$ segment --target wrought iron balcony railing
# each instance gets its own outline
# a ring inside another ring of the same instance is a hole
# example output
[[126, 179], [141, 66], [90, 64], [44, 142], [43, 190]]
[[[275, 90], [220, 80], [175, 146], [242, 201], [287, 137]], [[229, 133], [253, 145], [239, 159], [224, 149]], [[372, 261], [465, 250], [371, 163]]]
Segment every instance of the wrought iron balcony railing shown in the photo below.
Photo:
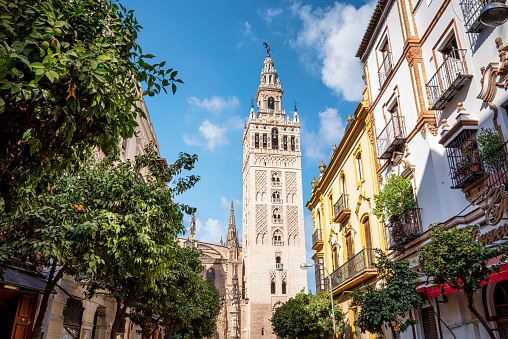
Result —
[[388, 227], [389, 229], [389, 249], [395, 249], [403, 252], [404, 246], [420, 235], [422, 233], [421, 208], [413, 208], [397, 216], [393, 216]]
[[494, 2], [499, 0], [462, 0], [460, 3], [464, 19], [464, 24], [466, 28], [467, 33], [477, 33], [481, 32], [484, 27], [484, 25], [480, 22], [479, 18], [481, 10], [487, 3]]
[[466, 51], [465, 49], [453, 49], [445, 59], [431, 79], [426, 85], [431, 104], [431, 110], [442, 110], [455, 95], [469, 82], [473, 75], [469, 74], [465, 59]]
[[283, 184], [279, 181], [273, 181], [272, 179], [271, 184], [272, 182], [272, 186], [277, 187], [281, 187], [282, 185]]
[[323, 245], [323, 238], [322, 229], [319, 228], [313, 233], [312, 238], [312, 249], [316, 250], [317, 249]]
[[282, 224], [283, 222], [281, 218], [272, 218], [272, 223], [275, 224]]
[[381, 88], [382, 87], [393, 68], [391, 56], [391, 52], [386, 52], [386, 53], [378, 71], [378, 75], [380, 83]]
[[488, 172], [487, 185], [489, 189], [495, 187], [508, 183], [508, 154], [507, 143], [502, 145], [502, 146], [488, 154], [488, 155], [482, 158], [484, 169]]
[[272, 240], [272, 245], [281, 246], [285, 245], [284, 244], [284, 241], [280, 240]]
[[331, 274], [332, 288], [335, 288], [352, 278], [359, 273], [367, 269], [374, 269], [375, 257], [375, 253], [374, 249], [368, 248], [362, 250], [333, 272]]
[[478, 146], [477, 146], [475, 130], [464, 130], [446, 148], [452, 184], [451, 188], [463, 188], [480, 177], [484, 175], [484, 170], [482, 162], [478, 154]]
[[377, 138], [377, 143], [378, 157], [381, 159], [389, 159], [392, 157], [392, 153], [398, 149], [402, 145], [406, 142], [406, 137], [404, 120], [404, 116], [393, 116], [388, 122]]
[[350, 214], [349, 199], [349, 195], [347, 194], [342, 194], [336, 202], [335, 201], [334, 208], [334, 221], [337, 223], [343, 222]]

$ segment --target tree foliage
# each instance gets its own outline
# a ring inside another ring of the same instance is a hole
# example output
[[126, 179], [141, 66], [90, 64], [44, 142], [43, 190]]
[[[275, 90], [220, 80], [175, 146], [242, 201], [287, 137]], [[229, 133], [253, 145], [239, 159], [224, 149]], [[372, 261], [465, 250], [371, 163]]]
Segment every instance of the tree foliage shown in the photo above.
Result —
[[371, 285], [366, 286], [365, 291], [357, 289], [352, 295], [352, 304], [360, 308], [358, 318], [355, 322], [363, 332], [368, 331], [372, 333], [382, 333], [384, 323], [388, 323], [394, 332], [393, 323], [397, 324], [402, 333], [411, 325], [418, 322], [412, 318], [404, 319], [412, 308], [417, 309], [423, 307], [423, 300], [419, 293], [416, 292], [418, 281], [418, 274], [410, 269], [408, 261], [390, 261], [382, 251], [377, 250], [377, 260], [375, 265], [378, 271], [378, 276], [381, 280], [380, 286], [376, 288]]
[[150, 64], [153, 55], [143, 53], [136, 40], [141, 27], [131, 11], [119, 4], [104, 0], [0, 0], [0, 146], [0, 196], [7, 201], [6, 209], [11, 207], [11, 202], [23, 194], [23, 188], [28, 182], [33, 183], [32, 188], [45, 189], [54, 181], [55, 175], [71, 167], [74, 161], [84, 157], [88, 150], [98, 147], [104, 150], [117, 147], [119, 137], [125, 138], [133, 136], [137, 115], [144, 116], [139, 82], [146, 83], [144, 94], [154, 95], [170, 86], [174, 94], [178, 82], [177, 71], [165, 68], [165, 62]]
[[[199, 178], [192, 175], [186, 178], [175, 179], [170, 187], [165, 186], [168, 178], [176, 178], [183, 169], [191, 169], [197, 157], [184, 154], [172, 165], [163, 170], [157, 166], [157, 154], [150, 145], [143, 156], [136, 157], [136, 161], [123, 163], [111, 156], [96, 164], [92, 162], [86, 163], [76, 172], [60, 177], [49, 192], [36, 195], [31, 199], [31, 209], [18, 215], [4, 214], [1, 222], [0, 259], [4, 265], [10, 264], [9, 257], [21, 259], [35, 269], [42, 266], [52, 269], [39, 314], [35, 326], [41, 328], [47, 300], [52, 289], [64, 272], [79, 277], [95, 278], [97, 283], [89, 290], [92, 295], [97, 287], [108, 288], [110, 295], [119, 301], [114, 327], [118, 325], [124, 314], [128, 296], [135, 292], [142, 292], [150, 286], [155, 286], [168, 264], [172, 262], [176, 249], [175, 238], [183, 229], [182, 221], [184, 212], [193, 212], [189, 206], [174, 203], [174, 196], [192, 186]], [[144, 177], [140, 174], [144, 169], [148, 169], [148, 176]]]
[[[434, 284], [440, 285], [443, 293], [445, 285], [457, 290], [463, 290], [468, 302], [468, 307], [471, 311], [480, 321], [486, 329], [491, 337], [495, 337], [487, 322], [476, 309], [473, 302], [473, 294], [480, 288], [482, 283], [489, 281], [489, 275], [499, 271], [503, 262], [507, 259], [508, 245], [503, 245], [491, 248], [484, 246], [483, 242], [477, 241], [478, 230], [473, 226], [452, 229], [447, 232], [442, 225], [436, 224], [431, 226], [430, 241], [420, 250], [419, 257], [420, 266], [427, 275], [434, 276]], [[500, 257], [500, 263], [490, 264], [488, 260]]]
[[375, 216], [384, 222], [392, 215], [399, 215], [408, 210], [416, 206], [413, 190], [410, 179], [398, 176], [392, 174], [388, 176], [386, 182], [378, 194], [374, 195], [375, 208], [371, 211]]
[[[168, 272], [159, 280], [157, 289], [150, 289], [137, 296], [131, 305], [129, 317], [142, 327], [144, 337], [148, 337], [158, 325], [163, 324], [168, 338], [172, 335], [184, 337], [197, 338], [212, 337], [216, 327], [216, 317], [220, 310], [220, 302], [218, 290], [209, 282], [202, 279], [199, 274], [202, 270], [202, 266], [199, 260], [199, 253], [187, 248], [178, 248], [174, 263], [169, 268]], [[157, 318], [156, 324], [153, 315]]]
[[[306, 294], [303, 290], [294, 297], [296, 298], [291, 298], [285, 303], [277, 309], [271, 319], [273, 330], [277, 336], [283, 338], [287, 337], [292, 338], [314, 338], [333, 337], [333, 328], [330, 296], [329, 292], [318, 292], [315, 296], [310, 293]], [[343, 325], [343, 315], [339, 311], [338, 305], [334, 300], [336, 324], [337, 329]]]

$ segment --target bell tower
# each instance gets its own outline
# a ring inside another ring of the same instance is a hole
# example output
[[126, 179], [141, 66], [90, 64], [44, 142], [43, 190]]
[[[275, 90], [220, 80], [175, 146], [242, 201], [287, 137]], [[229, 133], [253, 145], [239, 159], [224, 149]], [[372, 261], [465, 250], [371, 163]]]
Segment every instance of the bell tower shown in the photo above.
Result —
[[271, 56], [269, 46], [265, 44], [267, 51], [260, 77], [260, 83], [255, 96], [257, 113], [252, 105], [243, 136], [243, 226], [242, 255], [244, 266], [242, 277], [249, 303], [246, 307], [246, 318], [243, 323], [242, 338], [277, 338], [272, 332], [270, 319], [275, 309], [290, 298], [295, 296], [302, 288], [307, 288], [307, 272], [300, 270], [300, 264], [306, 261], [305, 247], [301, 167], [300, 134], [299, 119], [296, 106], [291, 119], [282, 108], [283, 90]]

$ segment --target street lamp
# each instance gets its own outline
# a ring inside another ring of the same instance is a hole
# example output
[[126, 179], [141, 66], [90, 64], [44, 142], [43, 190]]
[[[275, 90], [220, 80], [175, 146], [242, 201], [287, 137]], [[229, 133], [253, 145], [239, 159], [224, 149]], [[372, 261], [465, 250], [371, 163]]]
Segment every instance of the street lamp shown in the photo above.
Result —
[[492, 0], [481, 9], [479, 18], [480, 22], [487, 26], [492, 27], [498, 26], [504, 24], [508, 19], [508, 6], [502, 1], [496, 0]]
[[[224, 305], [226, 300], [226, 295], [231, 302], [232, 306], [231, 312], [233, 322], [234, 334], [234, 338], [239, 338], [238, 331], [238, 314], [239, 312], [237, 306], [238, 302], [243, 299], [245, 302], [245, 304], [248, 304], [250, 298], [246, 297], [242, 297], [238, 288], [238, 278], [236, 274], [232, 278], [233, 289], [229, 290], [225, 288], [225, 296], [222, 297], [221, 298], [221, 304]], [[245, 288], [241, 290], [245, 293]]]
[[327, 269], [324, 265], [318, 263], [310, 264], [302, 263], [299, 267], [303, 270], [305, 270], [310, 267], [317, 265], [322, 267], [325, 269], [328, 276], [330, 288], [330, 293], [332, 312], [332, 318], [333, 326], [334, 338], [336, 338], [336, 327], [335, 320], [334, 305], [333, 301], [332, 284], [331, 277], [328, 270]]

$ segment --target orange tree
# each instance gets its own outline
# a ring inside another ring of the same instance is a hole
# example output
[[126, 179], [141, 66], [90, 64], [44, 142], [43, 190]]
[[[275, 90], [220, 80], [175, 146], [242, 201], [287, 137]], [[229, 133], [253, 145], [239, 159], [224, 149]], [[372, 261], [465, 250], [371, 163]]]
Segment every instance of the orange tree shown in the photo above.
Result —
[[27, 182], [40, 191], [47, 188], [61, 171], [70, 168], [75, 160], [83, 157], [87, 150], [94, 148], [109, 149], [118, 145], [117, 139], [133, 136], [137, 115], [144, 116], [139, 82], [147, 84], [143, 94], [153, 95], [170, 87], [174, 94], [178, 82], [177, 71], [165, 67], [165, 62], [150, 64], [153, 55], [143, 53], [136, 40], [141, 27], [131, 11], [117, 3], [110, 4], [109, 0], [0, 0], [0, 197], [6, 201], [5, 208], [9, 210], [19, 202]]
[[[200, 179], [194, 176], [178, 177], [182, 170], [191, 170], [197, 158], [183, 153], [177, 161], [163, 170], [157, 166], [157, 154], [148, 146], [146, 154], [136, 158], [134, 162], [119, 163], [113, 155], [96, 164], [90, 163], [83, 165], [78, 172], [70, 173], [58, 179], [50, 192], [36, 195], [30, 200], [31, 209], [17, 215], [4, 214], [0, 226], [0, 262], [3, 266], [13, 264], [11, 257], [22, 259], [34, 271], [42, 266], [50, 268], [46, 289], [42, 298], [32, 337], [39, 339], [50, 293], [64, 273], [77, 277], [78, 282], [83, 276], [99, 279], [109, 275], [112, 268], [124, 277], [116, 281], [102, 280], [113, 298], [117, 299], [117, 310], [112, 329], [112, 338], [134, 295], [154, 287], [160, 278], [166, 274], [167, 268], [174, 260], [176, 251], [175, 237], [183, 230], [183, 213], [195, 211], [187, 205], [174, 203], [174, 197], [194, 185]], [[140, 170], [147, 167], [149, 176], [142, 178]], [[121, 286], [125, 294], [118, 293], [117, 286]], [[165, 185], [172, 179], [171, 186]]]
[[[463, 291], [468, 303], [468, 308], [479, 320], [491, 338], [497, 338], [485, 319], [474, 306], [473, 299], [474, 293], [480, 288], [482, 283], [489, 281], [489, 275], [500, 271], [502, 265], [507, 260], [508, 244], [492, 247], [486, 247], [483, 242], [477, 241], [478, 230], [473, 226], [452, 229], [446, 232], [442, 224], [431, 225], [430, 241], [420, 250], [419, 257], [420, 266], [427, 275], [434, 277], [434, 284], [440, 286], [444, 294], [445, 283], [454, 289]], [[501, 258], [498, 263], [490, 265], [489, 260], [497, 257]]]

